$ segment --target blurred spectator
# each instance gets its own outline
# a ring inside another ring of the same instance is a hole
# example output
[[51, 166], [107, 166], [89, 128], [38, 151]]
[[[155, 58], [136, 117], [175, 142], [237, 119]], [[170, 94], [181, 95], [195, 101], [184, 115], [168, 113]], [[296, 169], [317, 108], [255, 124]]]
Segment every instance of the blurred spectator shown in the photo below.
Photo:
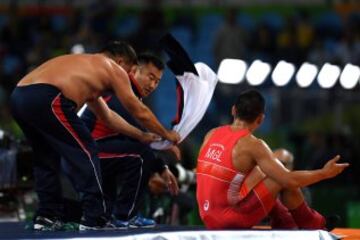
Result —
[[300, 49], [303, 51], [307, 52], [309, 49], [313, 41], [314, 37], [314, 30], [311, 21], [309, 13], [304, 10], [299, 13], [296, 25], [297, 26], [296, 31], [297, 31], [296, 35], [297, 43]]
[[215, 61], [217, 67], [223, 59], [227, 58], [244, 59], [246, 56], [246, 41], [245, 34], [243, 30], [237, 23], [237, 16], [238, 10], [234, 8], [229, 8], [225, 14], [225, 21], [221, 27], [217, 30], [214, 42], [213, 49]]
[[275, 42], [276, 37], [275, 33], [270, 31], [270, 28], [263, 23], [259, 25], [258, 25], [256, 30], [251, 39], [251, 42], [250, 47], [252, 50], [253, 57], [256, 59], [259, 59], [273, 63], [273, 62], [276, 62], [273, 60], [275, 55], [274, 54], [277, 48], [276, 41]]
[[327, 153], [326, 137], [322, 134], [318, 132], [309, 132], [307, 136], [307, 138], [305, 142], [305, 150], [304, 148], [305, 154], [303, 155], [307, 156], [305, 166], [306, 169], [317, 169], [324, 165], [324, 161], [328, 158], [326, 158], [328, 154]]
[[152, 49], [154, 52], [158, 47], [158, 40], [167, 32], [167, 27], [165, 22], [165, 18], [161, 3], [161, 0], [148, 0], [148, 6], [143, 9], [140, 13], [140, 22], [139, 27], [135, 33], [130, 37], [130, 41], [134, 47], [137, 52], [143, 52]]
[[282, 148], [278, 149], [277, 149], [273, 152], [275, 157], [282, 163], [285, 167], [286, 168], [290, 170], [293, 170], [294, 166], [294, 157], [292, 153], [286, 149]]
[[116, 13], [116, 6], [115, 1], [111, 0], [98, 0], [93, 3], [93, 5], [92, 3], [88, 9], [88, 21], [90, 25], [92, 31], [96, 33], [101, 37], [105, 37], [110, 34], [111, 34], [112, 30], [112, 22], [115, 17]]
[[278, 58], [280, 59], [284, 59], [297, 65], [299, 65], [303, 60], [303, 56], [301, 56], [305, 53], [300, 51], [300, 47], [298, 44], [299, 37], [297, 35], [297, 23], [294, 17], [289, 17], [286, 22], [285, 26], [282, 30], [277, 36]]

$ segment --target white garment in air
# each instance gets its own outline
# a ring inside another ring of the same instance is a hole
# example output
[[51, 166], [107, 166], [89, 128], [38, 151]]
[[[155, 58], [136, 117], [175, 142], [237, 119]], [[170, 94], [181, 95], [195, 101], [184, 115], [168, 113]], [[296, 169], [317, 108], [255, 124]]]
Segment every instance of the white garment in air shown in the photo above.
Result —
[[[194, 65], [199, 75], [200, 76], [195, 75], [194, 73], [186, 72], [182, 75], [176, 77], [180, 84], [183, 89], [184, 99], [184, 104], [181, 118], [179, 123], [173, 126], [173, 130], [179, 133], [180, 137], [180, 142], [184, 140], [197, 125], [200, 121], [204, 115], [209, 105], [213, 95], [218, 79], [216, 73], [208, 66], [205, 63], [199, 62]], [[152, 143], [151, 148], [161, 150], [170, 148], [173, 144], [166, 140]]]

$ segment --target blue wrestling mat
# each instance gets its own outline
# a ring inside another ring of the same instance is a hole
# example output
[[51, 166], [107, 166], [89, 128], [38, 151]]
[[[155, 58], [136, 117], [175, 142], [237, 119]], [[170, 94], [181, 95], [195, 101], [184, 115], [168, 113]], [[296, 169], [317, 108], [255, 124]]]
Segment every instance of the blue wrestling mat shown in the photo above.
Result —
[[100, 238], [105, 239], [110, 238], [114, 239], [114, 237], [122, 239], [121, 237], [138, 235], [146, 233], [154, 233], [154, 234], [166, 232], [185, 231], [197, 231], [204, 230], [204, 227], [186, 227], [162, 225], [156, 226], [155, 228], [145, 229], [134, 229], [122, 230], [100, 231], [84, 231], [80, 232], [76, 231], [69, 231], [47, 232], [38, 232], [30, 230], [25, 230], [25, 222], [4, 222], [0, 224], [0, 239], [58, 239], [91, 238]]
[[110, 239], [133, 240], [227, 240], [231, 239], [248, 240], [254, 239], [259, 240], [283, 240], [287, 239], [296, 240], [330, 240], [341, 239], [334, 234], [324, 231], [317, 230], [313, 231], [286, 231], [264, 230], [247, 230], [225, 231], [210, 231], [206, 230], [202, 227], [190, 226], [174, 226], [160, 225], [151, 229], [134, 229], [110, 231], [93, 231], [79, 232], [75, 231], [63, 232], [36, 232], [24, 229], [26, 223], [12, 222], [7, 222], [3, 223], [0, 223], [0, 238], [3, 239], [80, 239], [84, 238], [89, 239]]

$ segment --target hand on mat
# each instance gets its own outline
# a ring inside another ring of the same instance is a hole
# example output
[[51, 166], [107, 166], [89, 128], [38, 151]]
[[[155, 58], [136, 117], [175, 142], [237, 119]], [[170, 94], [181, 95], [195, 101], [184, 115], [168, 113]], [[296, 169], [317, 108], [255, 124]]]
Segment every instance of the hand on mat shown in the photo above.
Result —
[[340, 155], [337, 155], [326, 163], [323, 168], [327, 177], [330, 178], [334, 177], [341, 173], [343, 170], [349, 166], [349, 163], [336, 163], [339, 161], [340, 157]]
[[149, 144], [152, 142], [159, 141], [161, 140], [161, 137], [158, 135], [153, 133], [147, 132], [143, 132], [142, 136], [140, 140], [142, 143]]

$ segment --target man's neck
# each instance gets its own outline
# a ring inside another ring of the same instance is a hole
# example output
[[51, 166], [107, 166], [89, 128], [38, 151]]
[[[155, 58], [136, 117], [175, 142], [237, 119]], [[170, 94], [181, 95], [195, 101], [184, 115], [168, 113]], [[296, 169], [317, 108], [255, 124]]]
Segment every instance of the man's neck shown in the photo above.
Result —
[[137, 97], [141, 99], [144, 97], [143, 92], [142, 94], [142, 90], [140, 86], [134, 76], [129, 74], [129, 78], [134, 92]]
[[250, 124], [246, 122], [239, 119], [234, 119], [233, 123], [229, 126], [234, 130], [241, 130], [246, 129], [250, 131], [251, 132], [253, 132], [255, 128], [254, 125], [255, 124]]

